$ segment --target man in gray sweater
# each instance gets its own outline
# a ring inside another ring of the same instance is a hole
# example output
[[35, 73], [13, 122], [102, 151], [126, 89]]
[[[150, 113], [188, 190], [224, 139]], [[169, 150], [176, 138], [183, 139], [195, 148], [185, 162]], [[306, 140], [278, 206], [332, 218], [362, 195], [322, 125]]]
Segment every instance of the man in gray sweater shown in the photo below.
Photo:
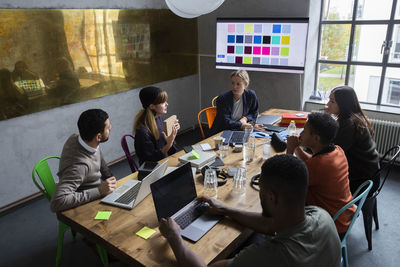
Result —
[[107, 112], [100, 109], [91, 109], [82, 113], [79, 118], [78, 123], [79, 134], [74, 134], [70, 136], [64, 145], [59, 166], [59, 182], [57, 185], [51, 201], [51, 211], [56, 212], [72, 208], [102, 197], [112, 192], [116, 187], [116, 180], [108, 168], [99, 148], [99, 144], [108, 140], [111, 126]]

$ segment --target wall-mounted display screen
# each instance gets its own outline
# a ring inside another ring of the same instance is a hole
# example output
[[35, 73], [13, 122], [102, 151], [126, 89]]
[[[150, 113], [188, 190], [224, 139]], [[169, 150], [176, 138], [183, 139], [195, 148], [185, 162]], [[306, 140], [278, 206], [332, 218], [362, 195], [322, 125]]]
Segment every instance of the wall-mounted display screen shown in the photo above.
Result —
[[237, 19], [227, 18], [218, 18], [216, 27], [216, 68], [223, 69], [236, 69], [243, 68], [248, 70], [278, 72], [304, 73], [306, 46], [308, 30], [308, 18], [261, 19], [241, 18]]

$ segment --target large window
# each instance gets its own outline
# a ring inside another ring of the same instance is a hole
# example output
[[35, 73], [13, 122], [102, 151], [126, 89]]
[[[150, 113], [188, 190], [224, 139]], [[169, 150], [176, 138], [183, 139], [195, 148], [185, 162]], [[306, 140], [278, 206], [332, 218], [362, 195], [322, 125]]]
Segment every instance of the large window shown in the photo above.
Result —
[[354, 88], [361, 102], [383, 105], [400, 106], [400, 7], [399, 0], [323, 0], [321, 11], [318, 56], [316, 71], [316, 78], [314, 94], [326, 98], [334, 87], [346, 84]]

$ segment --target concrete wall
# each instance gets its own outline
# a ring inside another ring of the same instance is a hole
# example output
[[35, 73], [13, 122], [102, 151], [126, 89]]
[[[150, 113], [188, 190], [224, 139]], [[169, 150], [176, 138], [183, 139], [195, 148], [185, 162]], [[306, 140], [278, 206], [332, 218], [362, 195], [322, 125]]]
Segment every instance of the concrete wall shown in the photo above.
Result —
[[[76, 122], [81, 112], [90, 108], [101, 108], [109, 113], [112, 127], [109, 141], [101, 145], [106, 161], [116, 160], [124, 155], [120, 145], [120, 139], [124, 133], [131, 133], [134, 116], [140, 110], [141, 106], [138, 96], [139, 90], [133, 89], [125, 92], [61, 107], [0, 122], [0, 208], [13, 202], [37, 192], [31, 178], [32, 167], [42, 158], [51, 155], [60, 155], [62, 147], [68, 136], [77, 130]], [[155, 85], [167, 90], [169, 97], [169, 109], [168, 114], [176, 114], [180, 120], [182, 129], [186, 129], [196, 124], [196, 116], [199, 109], [199, 75], [193, 75], [177, 79], [163, 82]], [[165, 2], [161, 0], [121, 1], [96, 1], [92, 0], [78, 1], [47, 1], [1, 0], [0, 8], [110, 8], [166, 8]], [[184, 99], [191, 101], [182, 101]]]
[[[216, 18], [259, 17], [308, 17], [309, 13], [309, 0], [266, 0], [262, 1], [256, 0], [248, 0], [244, 1], [236, 0], [227, 0], [215, 11], [207, 15], [200, 16], [198, 21], [199, 29], [200, 76], [201, 92], [201, 103], [202, 107], [210, 106], [213, 97], [225, 91], [230, 90], [230, 70], [225, 70], [215, 69], [216, 37]], [[295, 74], [272, 73], [251, 71], [249, 88], [255, 90], [258, 97], [261, 111], [265, 110], [272, 107], [292, 109], [300, 109], [301, 107], [303, 80], [303, 75]]]

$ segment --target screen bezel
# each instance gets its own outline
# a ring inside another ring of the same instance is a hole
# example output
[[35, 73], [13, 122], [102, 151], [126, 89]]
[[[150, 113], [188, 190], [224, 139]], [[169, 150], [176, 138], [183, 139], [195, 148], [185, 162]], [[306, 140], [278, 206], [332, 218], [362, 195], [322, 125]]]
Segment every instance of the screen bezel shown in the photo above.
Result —
[[216, 52], [215, 59], [216, 69], [228, 69], [232, 70], [245, 69], [251, 71], [274, 72], [290, 73], [294, 73], [303, 74], [305, 69], [306, 61], [307, 43], [309, 27], [309, 18], [304, 17], [300, 18], [216, 18], [216, 27], [219, 22], [228, 23], [230, 22], [235, 23], [307, 23], [306, 40], [304, 51], [304, 63], [302, 67], [296, 66], [267, 65], [255, 64], [245, 64], [229, 63], [225, 63], [217, 62], [217, 55], [218, 33], [216, 29]]

